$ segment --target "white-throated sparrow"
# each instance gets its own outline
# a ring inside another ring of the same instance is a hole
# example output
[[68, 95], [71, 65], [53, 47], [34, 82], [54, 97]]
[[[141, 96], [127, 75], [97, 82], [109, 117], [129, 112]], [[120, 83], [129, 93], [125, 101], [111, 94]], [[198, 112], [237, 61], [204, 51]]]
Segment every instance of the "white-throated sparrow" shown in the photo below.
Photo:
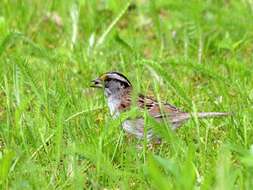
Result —
[[[123, 74], [116, 72], [107, 72], [96, 79], [92, 81], [91, 87], [100, 88], [104, 89], [104, 93], [106, 97], [110, 112], [113, 117], [117, 117], [120, 113], [125, 111], [129, 109], [134, 102], [132, 99], [132, 92], [133, 88], [130, 82]], [[155, 120], [159, 122], [164, 120], [168, 121], [173, 129], [178, 128], [183, 122], [187, 120], [191, 117], [191, 113], [184, 112], [175, 107], [168, 103], [159, 103], [154, 99], [150, 97], [142, 95], [138, 95], [136, 102], [136, 106], [141, 109], [145, 109]], [[126, 119], [122, 124], [123, 129], [127, 132], [135, 136], [140, 139], [144, 137], [144, 134], [146, 134], [147, 139], [151, 140], [154, 136], [152, 129], [149, 128], [145, 133], [144, 126], [144, 117], [138, 117], [134, 119]], [[201, 112], [197, 113], [197, 117], [201, 118], [223, 116], [228, 115], [228, 113], [222, 112]]]

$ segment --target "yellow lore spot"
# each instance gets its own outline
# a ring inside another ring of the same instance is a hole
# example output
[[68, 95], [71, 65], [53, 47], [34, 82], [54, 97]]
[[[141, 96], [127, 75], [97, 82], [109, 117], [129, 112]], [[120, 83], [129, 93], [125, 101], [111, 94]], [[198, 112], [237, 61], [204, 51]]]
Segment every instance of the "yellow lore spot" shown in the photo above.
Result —
[[107, 74], [104, 74], [99, 78], [104, 81], [108, 78]]

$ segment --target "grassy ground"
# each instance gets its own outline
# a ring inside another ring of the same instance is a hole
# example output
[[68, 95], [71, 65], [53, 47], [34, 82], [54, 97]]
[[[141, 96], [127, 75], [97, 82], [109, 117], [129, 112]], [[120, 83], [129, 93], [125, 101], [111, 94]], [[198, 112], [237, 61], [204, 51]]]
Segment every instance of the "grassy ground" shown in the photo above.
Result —
[[[253, 131], [252, 127], [253, 103], [253, 42], [253, 2], [249, 0], [230, 0], [186, 1], [162, 0], [152, 1], [140, 0], [130, 3], [126, 1], [91, 1], [79, 0], [75, 1], [27, 0], [0, 0], [0, 7], [0, 189], [222, 189], [251, 189], [253, 185]], [[191, 120], [175, 133], [167, 130], [164, 124], [160, 124], [160, 134], [163, 138], [163, 144], [154, 150], [136, 149], [137, 144], [146, 143], [126, 138], [125, 134], [118, 126], [118, 121], [114, 121], [110, 118], [102, 93], [89, 88], [89, 82], [101, 73], [112, 70], [123, 72], [133, 83], [136, 91], [154, 95], [158, 99], [164, 99], [186, 111], [227, 111], [235, 113], [232, 117], [206, 120]]]

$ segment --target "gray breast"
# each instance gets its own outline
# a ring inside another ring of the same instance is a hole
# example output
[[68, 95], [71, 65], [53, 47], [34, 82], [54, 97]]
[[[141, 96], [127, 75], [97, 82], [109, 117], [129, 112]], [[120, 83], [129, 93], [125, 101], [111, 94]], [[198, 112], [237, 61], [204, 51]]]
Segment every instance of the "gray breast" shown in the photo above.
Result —
[[[125, 120], [122, 124], [123, 129], [128, 133], [133, 135], [137, 137], [139, 139], [143, 139], [145, 134], [144, 125], [144, 119], [142, 118], [137, 118], [139, 119], [129, 120]], [[148, 129], [146, 132], [146, 136], [148, 140], [151, 140], [153, 136], [153, 134], [152, 129]]]

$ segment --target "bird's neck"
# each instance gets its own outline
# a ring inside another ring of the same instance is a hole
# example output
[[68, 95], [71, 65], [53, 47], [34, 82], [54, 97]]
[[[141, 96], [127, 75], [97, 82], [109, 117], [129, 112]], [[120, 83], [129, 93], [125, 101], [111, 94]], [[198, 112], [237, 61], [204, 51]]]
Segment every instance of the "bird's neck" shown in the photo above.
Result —
[[124, 98], [126, 98], [126, 96], [130, 96], [132, 89], [133, 88], [125, 88], [127, 89], [121, 89], [123, 90], [118, 92], [118, 93], [107, 95], [109, 94], [106, 94], [108, 105], [110, 112], [111, 115], [115, 118], [119, 116], [120, 112], [121, 112], [119, 108], [121, 107], [122, 101], [124, 101]]

